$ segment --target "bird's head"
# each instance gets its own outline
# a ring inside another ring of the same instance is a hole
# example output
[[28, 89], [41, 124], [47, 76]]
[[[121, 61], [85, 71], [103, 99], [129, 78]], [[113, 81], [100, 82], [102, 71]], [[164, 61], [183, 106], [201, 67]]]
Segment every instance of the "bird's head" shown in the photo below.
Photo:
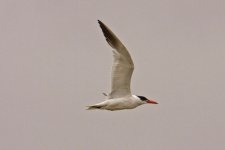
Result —
[[150, 104], [158, 104], [156, 101], [147, 99], [146, 97], [142, 96], [137, 96], [141, 101], [147, 104], [147, 103]]

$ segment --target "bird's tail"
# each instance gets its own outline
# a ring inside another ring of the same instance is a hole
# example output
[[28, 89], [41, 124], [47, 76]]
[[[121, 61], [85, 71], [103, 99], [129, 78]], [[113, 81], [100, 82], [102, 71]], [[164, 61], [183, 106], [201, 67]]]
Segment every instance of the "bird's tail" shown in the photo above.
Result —
[[95, 105], [91, 105], [93, 106], [85, 106], [88, 108], [85, 110], [90, 110], [101, 109], [101, 106]]

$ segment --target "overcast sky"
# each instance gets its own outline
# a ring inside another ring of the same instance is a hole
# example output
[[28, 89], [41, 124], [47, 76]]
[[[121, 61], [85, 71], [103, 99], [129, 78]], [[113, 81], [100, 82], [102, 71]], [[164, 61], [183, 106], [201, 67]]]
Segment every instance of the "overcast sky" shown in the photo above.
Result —
[[[0, 150], [7, 150], [155, 150], [224, 150], [225, 146], [225, 0], [141, 0], [137, 1], [123, 0], [79, 0], [0, 0], [0, 7], [0, 124]], [[97, 23], [98, 18], [113, 30], [129, 50], [135, 64], [135, 69], [132, 81], [132, 90], [133, 94], [143, 95], [160, 103], [159, 105], [144, 105], [133, 110], [113, 111], [85, 111], [85, 106], [102, 101], [104, 97], [101, 93], [110, 91], [110, 79], [112, 59], [111, 47], [107, 43]]]

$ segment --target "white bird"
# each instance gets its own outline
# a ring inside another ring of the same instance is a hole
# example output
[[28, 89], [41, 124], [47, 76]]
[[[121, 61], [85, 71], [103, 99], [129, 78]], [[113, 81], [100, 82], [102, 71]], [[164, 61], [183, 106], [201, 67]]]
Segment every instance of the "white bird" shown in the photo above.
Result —
[[93, 105], [88, 106], [87, 110], [98, 109], [108, 110], [115, 111], [113, 110], [132, 109], [143, 104], [158, 104], [156, 101], [147, 99], [146, 97], [142, 96], [133, 95], [131, 94], [130, 85], [132, 74], [134, 69], [134, 65], [131, 57], [127, 49], [111, 30], [104, 24], [99, 20], [98, 21], [98, 22], [106, 39], [108, 43], [113, 49], [113, 64], [112, 68], [111, 87], [111, 91], [108, 95], [104, 93], [103, 93], [106, 97], [107, 95], [107, 100], [104, 101]]

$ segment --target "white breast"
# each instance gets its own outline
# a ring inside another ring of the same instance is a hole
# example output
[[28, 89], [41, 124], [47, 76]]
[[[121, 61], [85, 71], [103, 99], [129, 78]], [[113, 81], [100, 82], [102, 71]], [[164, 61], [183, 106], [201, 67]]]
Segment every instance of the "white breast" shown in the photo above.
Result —
[[130, 109], [136, 108], [138, 106], [143, 104], [143, 102], [139, 100], [136, 96], [130, 96], [126, 97], [118, 98], [114, 99], [110, 99], [103, 102], [104, 103], [104, 107], [102, 107], [102, 109], [111, 110], [115, 110]]

